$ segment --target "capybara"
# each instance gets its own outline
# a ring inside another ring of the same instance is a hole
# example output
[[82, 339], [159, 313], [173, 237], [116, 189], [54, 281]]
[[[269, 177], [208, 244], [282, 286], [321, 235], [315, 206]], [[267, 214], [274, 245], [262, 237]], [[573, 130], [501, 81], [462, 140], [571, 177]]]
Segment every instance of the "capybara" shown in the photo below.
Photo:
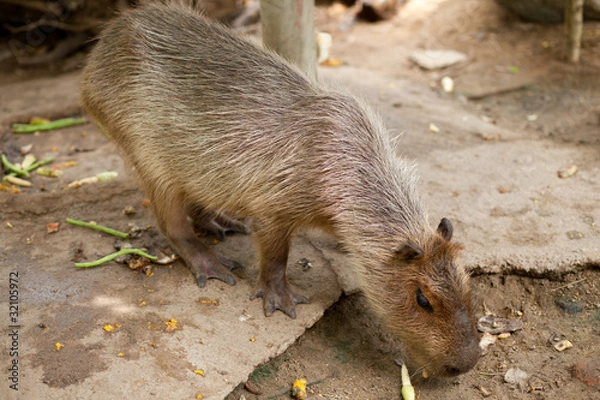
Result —
[[373, 310], [404, 345], [412, 364], [437, 376], [453, 376], [470, 370], [480, 356], [471, 301], [468, 274], [456, 258], [459, 246], [451, 241], [453, 226], [444, 218], [433, 231], [415, 191], [415, 173], [411, 165], [396, 157], [389, 134], [377, 116], [366, 105], [342, 90], [325, 90], [276, 54], [259, 48], [216, 23], [208, 22], [196, 10], [177, 4], [162, 4], [126, 11], [108, 24], [89, 57], [82, 79], [82, 104], [115, 143], [135, 169], [153, 207], [159, 227], [203, 287], [209, 277], [235, 284], [230, 270], [236, 263], [213, 254], [195, 235], [188, 217], [193, 216], [196, 224], [217, 232], [229, 229], [244, 231], [243, 226], [230, 217], [249, 217], [258, 248], [260, 275], [253, 298], [262, 297], [266, 316], [279, 309], [294, 319], [296, 304], [309, 301], [290, 287], [286, 275], [290, 237], [300, 227], [320, 227], [336, 235], [349, 257], [348, 266], [361, 279], [363, 290]]

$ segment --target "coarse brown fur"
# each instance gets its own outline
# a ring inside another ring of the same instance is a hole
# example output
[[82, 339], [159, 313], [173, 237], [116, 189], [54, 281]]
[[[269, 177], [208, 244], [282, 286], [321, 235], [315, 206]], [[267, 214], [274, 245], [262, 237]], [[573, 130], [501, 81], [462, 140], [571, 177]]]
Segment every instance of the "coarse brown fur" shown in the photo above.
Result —
[[279, 57], [250, 44], [181, 5], [154, 5], [125, 13], [108, 25], [91, 55], [83, 75], [82, 98], [86, 109], [115, 141], [135, 168], [155, 211], [160, 228], [186, 262], [202, 287], [209, 277], [235, 283], [228, 270], [234, 263], [217, 257], [194, 236], [186, 217], [193, 214], [202, 226], [238, 227], [226, 215], [252, 216], [261, 272], [254, 297], [263, 297], [266, 315], [280, 309], [294, 318], [294, 305], [308, 300], [290, 289], [285, 274], [290, 235], [300, 227], [319, 226], [336, 234], [350, 256], [350, 267], [360, 276], [366, 295], [376, 313], [404, 343], [413, 364], [437, 375], [455, 375], [471, 369], [479, 355], [466, 271], [456, 260], [458, 246], [450, 242], [452, 228], [448, 221], [440, 223], [437, 232], [431, 229], [415, 191], [415, 175], [412, 166], [396, 158], [388, 132], [370, 109], [346, 92], [325, 91]]

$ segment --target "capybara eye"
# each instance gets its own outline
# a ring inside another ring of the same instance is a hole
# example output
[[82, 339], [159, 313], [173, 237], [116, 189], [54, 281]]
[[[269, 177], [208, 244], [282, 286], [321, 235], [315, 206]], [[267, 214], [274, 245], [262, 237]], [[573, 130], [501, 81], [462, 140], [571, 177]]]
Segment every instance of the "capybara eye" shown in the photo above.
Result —
[[429, 301], [422, 292], [420, 288], [417, 288], [416, 295], [418, 305], [425, 310], [429, 312], [433, 312], [433, 309]]

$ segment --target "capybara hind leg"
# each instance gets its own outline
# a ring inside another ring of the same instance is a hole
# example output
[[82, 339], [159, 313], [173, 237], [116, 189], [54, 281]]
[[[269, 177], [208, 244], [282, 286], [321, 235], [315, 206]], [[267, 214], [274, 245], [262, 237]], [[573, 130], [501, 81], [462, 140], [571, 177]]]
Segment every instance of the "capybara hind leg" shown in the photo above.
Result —
[[212, 278], [221, 280], [231, 285], [235, 284], [235, 278], [228, 270], [241, 266], [235, 262], [215, 255], [208, 247], [197, 238], [192, 227], [187, 218], [186, 208], [183, 203], [179, 198], [174, 196], [170, 199], [161, 203], [161, 207], [155, 207], [155, 211], [161, 228], [179, 255], [186, 263], [188, 267], [196, 279], [199, 286], [204, 287], [207, 280]]
[[260, 274], [256, 289], [250, 299], [262, 297], [264, 310], [266, 316], [272, 315], [276, 310], [280, 310], [292, 318], [296, 318], [295, 305], [297, 304], [310, 302], [308, 298], [294, 292], [291, 288], [287, 280], [286, 273], [286, 268], [289, 246], [289, 239], [283, 235], [275, 240], [269, 240], [269, 238], [257, 233], [260, 255]]
[[227, 234], [236, 233], [241, 233], [245, 234], [249, 233], [249, 229], [242, 223], [226, 215], [221, 215], [205, 210], [191, 210], [190, 215], [193, 221], [193, 227], [198, 230], [206, 232], [213, 235], [220, 240], [224, 240]]

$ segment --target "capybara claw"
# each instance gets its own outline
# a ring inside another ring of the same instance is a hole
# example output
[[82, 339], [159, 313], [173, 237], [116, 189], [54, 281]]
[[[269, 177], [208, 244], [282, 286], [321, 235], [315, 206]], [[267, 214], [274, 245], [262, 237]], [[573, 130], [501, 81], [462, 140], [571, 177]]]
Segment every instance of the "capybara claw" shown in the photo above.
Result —
[[273, 288], [269, 288], [263, 289], [261, 283], [259, 286], [251, 296], [250, 299], [263, 298], [263, 305], [265, 316], [269, 317], [273, 315], [275, 311], [279, 310], [293, 319], [296, 319], [295, 304], [306, 304], [311, 302], [307, 297], [297, 294], [290, 289], [287, 284], [279, 285], [279, 289]]
[[226, 283], [232, 286], [236, 284], [235, 278], [229, 273], [225, 273], [221, 274], [208, 275], [204, 274], [196, 275], [196, 279], [197, 283], [200, 288], [204, 288], [208, 279], [217, 279]]
[[218, 256], [215, 258], [214, 257], [201, 260], [198, 264], [190, 266], [190, 269], [196, 278], [198, 286], [204, 288], [208, 279], [218, 279], [232, 286], [236, 284], [236, 281], [234, 277], [229, 271], [234, 267], [241, 267], [241, 265], [236, 262]]

